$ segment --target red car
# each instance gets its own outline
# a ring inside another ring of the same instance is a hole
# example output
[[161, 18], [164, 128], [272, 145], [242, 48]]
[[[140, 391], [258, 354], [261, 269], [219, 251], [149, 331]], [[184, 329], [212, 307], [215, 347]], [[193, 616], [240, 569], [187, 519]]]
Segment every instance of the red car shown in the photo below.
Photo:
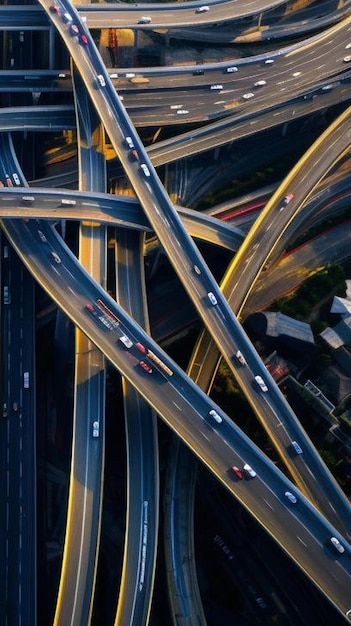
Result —
[[140, 352], [145, 353], [146, 351], [145, 347], [139, 342], [137, 342], [136, 341], [135, 346]]
[[286, 206], [293, 200], [294, 196], [294, 194], [293, 193], [289, 193], [284, 197], [283, 202], [283, 204], [280, 209], [281, 210], [283, 210], [285, 206]]
[[54, 3], [49, 7], [50, 12], [55, 13], [59, 14], [58, 15], [62, 13], [62, 9], [61, 8], [58, 4]]
[[232, 470], [239, 479], [242, 480], [243, 478], [243, 474], [241, 470], [236, 466], [232, 466]]
[[81, 43], [83, 45], [88, 45], [88, 39], [86, 35], [84, 34], [80, 34], [79, 39], [79, 43]]
[[140, 360], [142, 361], [139, 361], [139, 366], [145, 371], [150, 374], [153, 372], [152, 368], [144, 361]]

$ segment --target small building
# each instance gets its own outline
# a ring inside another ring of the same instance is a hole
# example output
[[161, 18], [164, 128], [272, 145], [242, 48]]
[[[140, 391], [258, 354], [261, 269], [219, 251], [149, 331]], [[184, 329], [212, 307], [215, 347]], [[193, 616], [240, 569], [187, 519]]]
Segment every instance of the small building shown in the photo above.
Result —
[[309, 349], [314, 346], [314, 338], [313, 333], [309, 324], [295, 319], [279, 312], [271, 312], [267, 311], [253, 314], [246, 320], [245, 325], [258, 339], [266, 339], [270, 345], [277, 347], [279, 344], [297, 352], [304, 353]]

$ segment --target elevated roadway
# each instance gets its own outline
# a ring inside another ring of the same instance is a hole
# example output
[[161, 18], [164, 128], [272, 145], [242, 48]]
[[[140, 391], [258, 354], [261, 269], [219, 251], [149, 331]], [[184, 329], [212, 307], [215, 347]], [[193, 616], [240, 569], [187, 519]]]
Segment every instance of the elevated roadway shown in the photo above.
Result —
[[[101, 526], [105, 440], [104, 434], [106, 374], [104, 357], [91, 341], [77, 328], [75, 339], [75, 367], [72, 454], [69, 489], [67, 522], [59, 588], [53, 624], [82, 624], [91, 621], [97, 565], [97, 558]], [[106, 191], [106, 170], [104, 156], [101, 146], [103, 142], [103, 131], [95, 112], [91, 110], [78, 75], [75, 80], [76, 113], [80, 171], [79, 188], [83, 191]], [[107, 261], [106, 257], [107, 243], [106, 227], [82, 220], [79, 231], [79, 262], [99, 284], [106, 287]], [[44, 236], [50, 238], [51, 225], [42, 222]]]
[[[98, 9], [92, 5], [81, 5], [77, 8], [82, 16], [88, 18], [89, 28], [143, 28], [168, 27], [180, 25], [207, 24], [223, 22], [244, 17], [258, 15], [266, 11], [286, 4], [288, 0], [247, 0], [246, 7], [239, 6], [237, 0], [210, 0], [211, 14], [195, 11], [201, 6], [201, 0], [193, 1], [181, 6], [176, 2], [165, 4], [139, 4], [135, 6], [131, 6], [120, 3], [102, 4]], [[34, 24], [38, 28], [49, 28], [50, 21], [34, 7], [19, 7], [5, 6], [0, 12], [0, 17], [6, 29], [32, 28]], [[146, 14], [151, 16], [152, 24], [141, 23], [140, 18]]]
[[[126, 437], [127, 441], [127, 513], [124, 552], [121, 582], [115, 621], [116, 626], [122, 624], [138, 626], [149, 622], [156, 565], [159, 521], [159, 479], [157, 425], [155, 413], [149, 405], [129, 382], [123, 380]], [[143, 254], [144, 234], [126, 229], [116, 229], [115, 237], [116, 281], [116, 298], [119, 304], [144, 328], [150, 333], [145, 285]]]

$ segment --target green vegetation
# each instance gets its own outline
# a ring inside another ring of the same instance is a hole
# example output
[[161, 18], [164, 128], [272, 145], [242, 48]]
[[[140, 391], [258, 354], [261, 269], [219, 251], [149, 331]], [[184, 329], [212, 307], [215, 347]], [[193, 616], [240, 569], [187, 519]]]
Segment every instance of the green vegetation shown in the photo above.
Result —
[[[276, 309], [283, 313], [301, 321], [312, 322], [315, 313], [320, 313], [321, 306], [334, 295], [339, 295], [345, 292], [345, 279], [350, 276], [350, 262], [348, 262], [327, 267], [313, 276], [309, 278], [292, 294], [278, 300], [273, 303], [272, 308]], [[318, 314], [318, 324], [320, 328], [323, 321]], [[327, 319], [324, 323], [327, 324]]]
[[351, 413], [349, 410], [348, 412], [343, 414], [338, 418], [341, 430], [347, 435], [351, 437]]

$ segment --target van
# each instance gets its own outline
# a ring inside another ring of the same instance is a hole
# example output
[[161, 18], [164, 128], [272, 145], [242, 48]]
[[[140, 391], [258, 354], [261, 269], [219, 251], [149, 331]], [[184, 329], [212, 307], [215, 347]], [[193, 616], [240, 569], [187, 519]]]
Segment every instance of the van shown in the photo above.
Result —
[[106, 82], [104, 76], [102, 74], [98, 74], [97, 77], [99, 86], [104, 87], [106, 86]]
[[61, 198], [61, 204], [63, 205], [70, 206], [74, 206], [76, 205], [76, 201], [75, 200], [63, 198], [62, 200]]

